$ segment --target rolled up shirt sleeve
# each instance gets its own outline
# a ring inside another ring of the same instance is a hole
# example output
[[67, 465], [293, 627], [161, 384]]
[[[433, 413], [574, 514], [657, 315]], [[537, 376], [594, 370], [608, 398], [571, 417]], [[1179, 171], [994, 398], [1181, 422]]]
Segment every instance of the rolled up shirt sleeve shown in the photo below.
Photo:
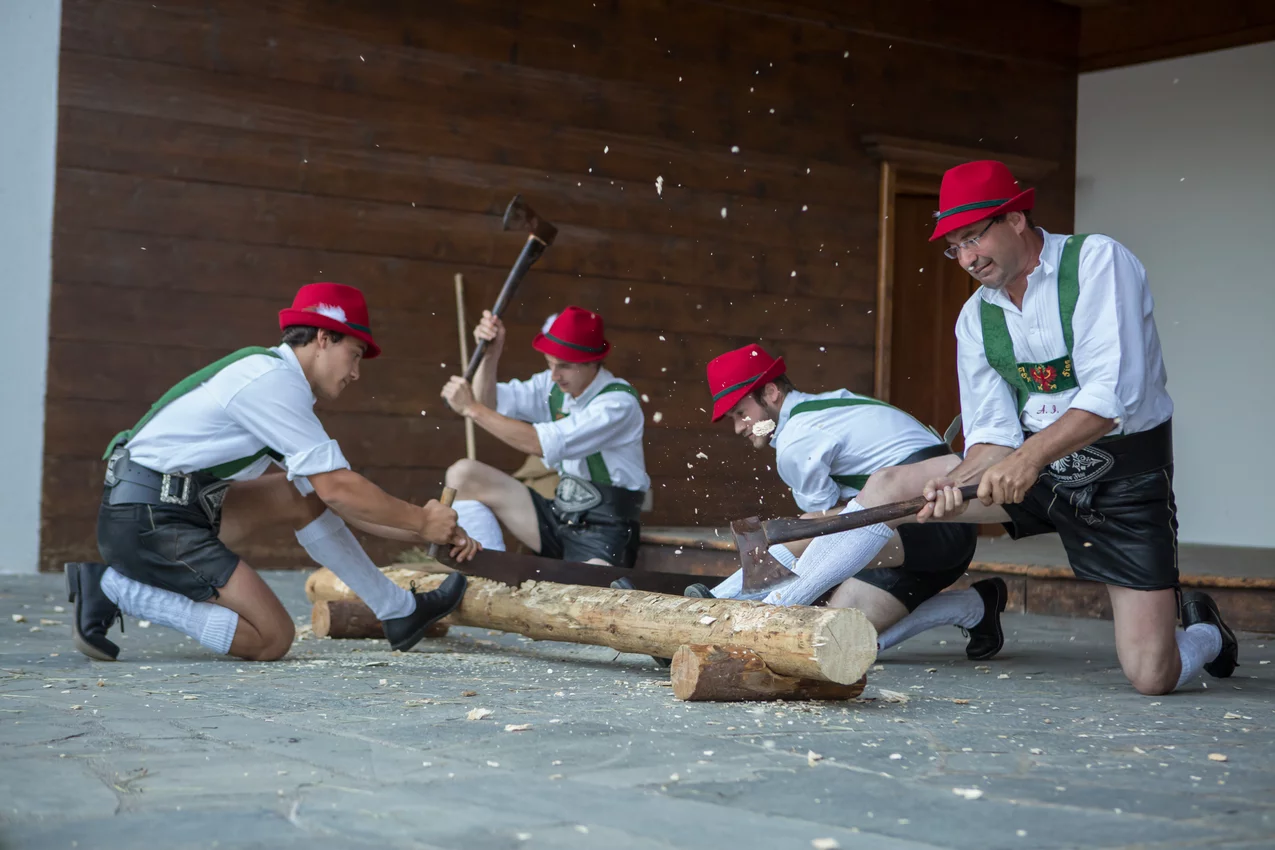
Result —
[[566, 418], [557, 421], [533, 423], [541, 445], [544, 463], [551, 467], [564, 461], [581, 459], [610, 446], [640, 440], [644, 426], [644, 417], [640, 406], [636, 399], [626, 393], [608, 393], [595, 398], [582, 409], [571, 412]]
[[1012, 388], [989, 364], [983, 345], [980, 312], [981, 298], [976, 295], [967, 302], [959, 317], [956, 330], [958, 347], [958, 374], [964, 442], [966, 449], [978, 443], [1017, 448], [1023, 443], [1022, 428], [1016, 396]]
[[1080, 388], [1070, 403], [1070, 407], [1084, 410], [1122, 423], [1128, 410], [1136, 407], [1141, 401], [1144, 374], [1147, 367], [1142, 330], [1151, 308], [1144, 267], [1130, 252], [1113, 240], [1091, 237], [1084, 246], [1079, 270], [1080, 286], [1073, 321], [1073, 363]]
[[532, 423], [548, 420], [550, 416], [548, 405], [548, 396], [551, 388], [548, 371], [534, 374], [529, 380], [514, 380], [497, 383], [497, 401], [496, 412], [509, 418]]
[[788, 485], [799, 508], [807, 512], [828, 510], [838, 502], [841, 493], [839, 485], [830, 477], [838, 448], [836, 441], [829, 436], [814, 429], [804, 431], [790, 443], [786, 443], [778, 454], [776, 462], [780, 477]]
[[226, 414], [269, 448], [282, 455], [289, 480], [350, 467], [337, 442], [329, 437], [313, 410], [314, 397], [302, 378], [288, 370], [278, 369], [264, 373], [243, 386], [225, 405]]

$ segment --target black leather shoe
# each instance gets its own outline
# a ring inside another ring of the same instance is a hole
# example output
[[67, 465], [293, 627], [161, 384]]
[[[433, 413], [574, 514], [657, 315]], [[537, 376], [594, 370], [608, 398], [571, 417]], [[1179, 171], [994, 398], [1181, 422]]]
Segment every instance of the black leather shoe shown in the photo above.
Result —
[[122, 615], [118, 607], [106, 596], [101, 587], [101, 579], [108, 568], [106, 564], [87, 562], [71, 562], [64, 565], [69, 602], [74, 604], [72, 629], [74, 646], [86, 656], [99, 661], [116, 661], [120, 648], [105, 635], [117, 619], [123, 627]]
[[1222, 639], [1222, 648], [1217, 657], [1210, 662], [1203, 665], [1206, 672], [1217, 678], [1226, 678], [1231, 676], [1238, 665], [1238, 642], [1233, 632], [1223, 621], [1216, 603], [1208, 594], [1200, 591], [1186, 591], [1182, 595], [1181, 617], [1184, 628], [1200, 623], [1212, 624], [1218, 628]]
[[1002, 578], [996, 577], [972, 583], [971, 587], [977, 591], [982, 599], [984, 607], [984, 618], [976, 625], [966, 630], [969, 638], [966, 649], [967, 657], [971, 660], [987, 660], [998, 654], [1005, 642], [999, 615], [1005, 610], [1007, 599], [1007, 586]]
[[705, 585], [701, 583], [696, 583], [685, 588], [683, 596], [697, 598], [705, 598], [710, 599], [714, 598], [709, 588]]
[[436, 589], [425, 593], [416, 593], [414, 583], [411, 589], [416, 600], [416, 609], [412, 614], [383, 621], [383, 630], [393, 650], [407, 651], [420, 641], [428, 628], [454, 611], [462, 601], [467, 587], [467, 578], [463, 573], [453, 572]]

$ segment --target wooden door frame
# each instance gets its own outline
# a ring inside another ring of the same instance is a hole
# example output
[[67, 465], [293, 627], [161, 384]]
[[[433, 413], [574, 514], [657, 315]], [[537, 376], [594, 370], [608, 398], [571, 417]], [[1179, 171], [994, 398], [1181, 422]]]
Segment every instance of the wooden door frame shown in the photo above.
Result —
[[893, 215], [896, 197], [900, 194], [938, 194], [943, 172], [961, 163], [983, 159], [995, 159], [1005, 163], [1019, 180], [1034, 184], [1059, 167], [1057, 162], [887, 135], [872, 134], [861, 137], [866, 150], [880, 165], [879, 194], [877, 294], [876, 299], [876, 330], [874, 360], [874, 397], [889, 402], [892, 327], [894, 226]]

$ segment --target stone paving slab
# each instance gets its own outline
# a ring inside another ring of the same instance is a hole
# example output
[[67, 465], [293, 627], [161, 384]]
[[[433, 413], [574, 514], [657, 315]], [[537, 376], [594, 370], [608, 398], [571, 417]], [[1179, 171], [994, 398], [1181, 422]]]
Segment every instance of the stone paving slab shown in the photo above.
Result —
[[[1269, 848], [1275, 846], [1275, 669], [1275, 637], [1243, 635], [1240, 671], [1230, 680], [1201, 679], [1173, 696], [1147, 698], [1129, 689], [1116, 665], [1109, 622], [1021, 616], [1006, 617], [1007, 647], [999, 658], [979, 666], [965, 660], [959, 630], [939, 629], [882, 655], [862, 699], [848, 703], [690, 704], [673, 700], [666, 673], [644, 657], [465, 628], [406, 653], [392, 653], [383, 642], [300, 639], [282, 662], [259, 664], [218, 658], [174, 632], [129, 621], [119, 664], [93, 663], [72, 649], [59, 576], [0, 577], [0, 850], [59, 847], [486, 848], [811, 848], [816, 846], [891, 850], [1031, 848]], [[266, 578], [305, 623], [304, 575], [278, 572]], [[481, 720], [466, 719], [478, 707], [492, 712]]]

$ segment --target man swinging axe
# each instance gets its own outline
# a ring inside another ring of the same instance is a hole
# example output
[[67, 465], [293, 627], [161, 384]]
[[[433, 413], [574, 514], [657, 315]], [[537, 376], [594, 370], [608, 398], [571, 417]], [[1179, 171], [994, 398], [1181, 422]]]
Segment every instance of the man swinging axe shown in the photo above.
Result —
[[457, 490], [458, 499], [492, 512], [523, 544], [544, 557], [631, 568], [640, 542], [639, 515], [650, 482], [644, 465], [644, 418], [637, 391], [626, 381], [613, 375], [603, 364], [610, 350], [601, 315], [570, 305], [548, 321], [531, 345], [545, 356], [547, 368], [525, 380], [496, 381], [498, 365], [505, 341], [505, 327], [499, 317], [486, 310], [474, 336], [489, 347], [471, 385], [461, 376], [452, 376], [441, 394], [451, 408], [516, 450], [543, 458], [546, 466], [557, 470], [561, 478], [553, 500], [549, 500], [502, 471], [476, 461], [460, 460], [447, 469], [446, 483]]
[[[707, 365], [707, 378], [713, 401], [712, 420], [730, 419], [734, 432], [758, 450], [775, 449], [777, 471], [808, 518], [861, 511], [856, 498], [874, 471], [940, 459], [958, 460], [939, 436], [910, 415], [886, 403], [842, 389], [814, 394], [800, 392], [788, 378], [783, 357], [775, 358], [759, 345], [751, 344], [718, 356]], [[878, 648], [883, 651], [909, 636], [892, 627], [925, 605], [930, 626], [956, 625], [968, 630], [967, 656], [975, 661], [994, 657], [1004, 644], [1000, 618], [1006, 602], [1006, 587], [1002, 578], [985, 579], [962, 591], [940, 593], [964, 575], [974, 554], [978, 529], [971, 524], [890, 527], [876, 526], [769, 548], [769, 554], [795, 574], [772, 587], [751, 593], [741, 569], [710, 590], [716, 598], [758, 598], [777, 605], [810, 605], [825, 600], [829, 606], [861, 609], [878, 631]], [[845, 558], [848, 549], [872, 550], [872, 562]], [[692, 585], [686, 595], [709, 595], [704, 585]]]
[[[436, 542], [450, 545], [453, 558], [467, 561], [479, 548], [457, 524], [455, 512], [433, 500], [422, 507], [394, 498], [354, 471], [312, 410], [317, 399], [334, 400], [360, 375], [361, 363], [379, 356], [361, 291], [333, 282], [302, 286], [290, 308], [280, 311], [281, 344], [241, 349], [186, 378], [165, 394], [133, 428], [114, 437], [106, 450], [107, 467], [97, 529], [99, 550], [107, 564], [67, 564], [68, 595], [75, 606], [73, 633], [76, 647], [94, 660], [116, 660], [119, 650], [106, 634], [122, 613], [176, 629], [218, 653], [251, 660], [277, 660], [289, 650], [295, 633], [292, 619], [272, 590], [234, 551], [239, 542], [268, 527], [291, 527], [310, 557], [331, 570], [371, 607], [393, 649], [407, 650], [421, 639], [427, 627], [456, 609], [465, 591], [465, 576], [455, 572], [436, 590], [419, 594], [398, 587], [376, 568], [345, 523], [381, 537], [417, 544]], [[265, 474], [276, 464], [285, 472]]]

